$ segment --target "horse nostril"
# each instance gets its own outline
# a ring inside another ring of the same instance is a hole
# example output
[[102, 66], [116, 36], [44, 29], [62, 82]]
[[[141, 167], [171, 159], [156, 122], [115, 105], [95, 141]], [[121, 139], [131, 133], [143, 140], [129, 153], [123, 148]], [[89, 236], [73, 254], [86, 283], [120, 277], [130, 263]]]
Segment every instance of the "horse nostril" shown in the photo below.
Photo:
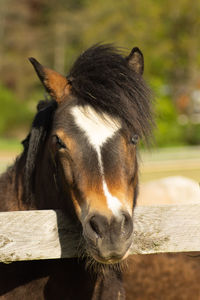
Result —
[[129, 222], [129, 218], [125, 213], [123, 216], [122, 225], [123, 229], [125, 227], [126, 228], [128, 226]]
[[94, 218], [94, 217], [90, 219], [89, 223], [91, 228], [97, 235], [101, 237], [100, 230], [98, 225]]
[[116, 246], [118, 243], [122, 243], [128, 241], [130, 238], [132, 234], [133, 230], [133, 223], [132, 218], [128, 213], [124, 212], [119, 216], [115, 217], [116, 216], [113, 216], [109, 219], [108, 217], [98, 214], [93, 215], [88, 217], [84, 225], [84, 234], [87, 240], [93, 241], [96, 244], [98, 239], [98, 243], [102, 243], [106, 244], [107, 243], [109, 244], [111, 248]]
[[121, 229], [123, 233], [128, 237], [126, 238], [130, 237], [131, 233], [132, 235], [133, 227], [133, 222], [131, 216], [128, 214], [125, 213], [124, 212], [123, 217], [121, 225]]
[[106, 228], [108, 227], [108, 223], [107, 218], [101, 215], [95, 214], [96, 215], [89, 216], [86, 221], [84, 227], [84, 233], [85, 237], [91, 241], [94, 241], [96, 244], [97, 239], [101, 238], [102, 239], [105, 234]]

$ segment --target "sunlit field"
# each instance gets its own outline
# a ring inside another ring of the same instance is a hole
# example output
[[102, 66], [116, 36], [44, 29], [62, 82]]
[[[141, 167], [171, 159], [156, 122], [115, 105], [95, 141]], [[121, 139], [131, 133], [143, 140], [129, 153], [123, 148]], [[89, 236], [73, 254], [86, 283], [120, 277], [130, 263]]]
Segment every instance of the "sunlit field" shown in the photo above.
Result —
[[14, 162], [16, 157], [22, 150], [22, 146], [19, 140], [15, 140], [3, 139], [0, 138], [0, 173], [1, 173], [6, 170], [6, 168]]
[[[179, 175], [187, 177], [195, 180], [200, 183], [200, 146], [196, 147], [189, 147], [169, 148], [157, 149], [146, 151], [141, 151], [140, 166], [140, 178], [141, 182], [145, 182], [156, 179], [162, 178], [162, 177]], [[6, 171], [6, 168], [14, 162], [16, 156], [22, 151], [22, 147], [20, 141], [14, 140], [6, 140], [0, 139], [0, 172]]]
[[174, 176], [179, 175], [187, 177], [195, 180], [200, 183], [200, 146], [195, 147], [191, 147], [169, 148], [159, 149], [151, 151], [143, 151], [141, 155], [140, 175], [143, 182], [169, 176]]

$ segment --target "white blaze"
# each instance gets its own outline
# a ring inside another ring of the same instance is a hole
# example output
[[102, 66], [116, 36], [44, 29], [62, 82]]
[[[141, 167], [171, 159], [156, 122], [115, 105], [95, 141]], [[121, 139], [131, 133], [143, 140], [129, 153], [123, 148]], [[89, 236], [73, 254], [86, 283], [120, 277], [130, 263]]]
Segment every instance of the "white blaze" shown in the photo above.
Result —
[[119, 215], [119, 212], [122, 205], [118, 198], [113, 196], [112, 195], [109, 191], [106, 183], [103, 177], [103, 188], [105, 196], [106, 196], [108, 208], [112, 211], [115, 216]]
[[72, 108], [72, 114], [74, 118], [76, 124], [80, 129], [84, 131], [90, 143], [94, 148], [97, 152], [100, 169], [102, 177], [103, 190], [107, 200], [107, 204], [109, 209], [114, 213], [112, 214], [118, 215], [121, 205], [121, 203], [118, 198], [112, 196], [108, 189], [108, 187], [105, 180], [103, 167], [101, 155], [101, 148], [106, 141], [110, 138], [120, 129], [121, 125], [119, 121], [115, 118], [111, 117], [107, 114], [100, 114], [95, 111], [92, 107], [88, 106], [83, 107], [81, 106], [76, 106]]

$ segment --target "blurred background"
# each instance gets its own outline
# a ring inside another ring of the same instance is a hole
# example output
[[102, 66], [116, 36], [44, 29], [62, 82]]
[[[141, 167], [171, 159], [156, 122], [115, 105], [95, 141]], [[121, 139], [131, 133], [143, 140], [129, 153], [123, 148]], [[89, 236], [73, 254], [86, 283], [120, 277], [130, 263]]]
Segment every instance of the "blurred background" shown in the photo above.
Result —
[[21, 150], [20, 142], [25, 136], [30, 127], [31, 121], [36, 111], [36, 103], [45, 97], [44, 91], [27, 58], [32, 56], [38, 59], [41, 63], [62, 73], [66, 74], [78, 55], [90, 46], [98, 42], [113, 43], [127, 53], [136, 45], [142, 50], [145, 60], [145, 68], [144, 77], [152, 89], [155, 100], [156, 128], [154, 133], [156, 141], [150, 150], [142, 149], [141, 179], [145, 181], [171, 175], [182, 175], [200, 181], [200, 16], [200, 1], [182, 0], [146, 0], [97, 0], [93, 1], [85, 0], [0, 0], [0, 172], [2, 172], [6, 167]]

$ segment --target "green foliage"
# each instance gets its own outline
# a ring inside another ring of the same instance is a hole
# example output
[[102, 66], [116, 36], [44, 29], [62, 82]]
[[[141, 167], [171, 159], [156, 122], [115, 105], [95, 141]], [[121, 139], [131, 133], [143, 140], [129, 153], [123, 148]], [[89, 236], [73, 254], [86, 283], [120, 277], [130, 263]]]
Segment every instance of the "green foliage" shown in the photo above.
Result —
[[0, 138], [0, 151], [7, 151], [12, 152], [19, 153], [21, 152], [23, 147], [22, 148], [22, 144], [21, 144], [19, 139], [7, 138]]
[[167, 92], [168, 87], [164, 85], [160, 79], [154, 79], [151, 83], [152, 88], [154, 92], [156, 100], [155, 103], [156, 129], [155, 130], [155, 140], [156, 146], [163, 147], [177, 146], [186, 145], [200, 145], [200, 124], [193, 124], [190, 120], [185, 124], [180, 124], [178, 121], [178, 114], [175, 106], [172, 100], [172, 96], [170, 94], [168, 90]]
[[186, 127], [185, 125], [185, 141], [188, 143], [186, 144], [193, 145], [200, 145], [200, 124], [196, 124], [189, 122], [189, 125], [188, 123]]
[[2, 135], [6, 135], [6, 133], [12, 134], [12, 131], [16, 131], [22, 127], [30, 122], [30, 119], [32, 115], [25, 104], [19, 103], [12, 92], [6, 88], [2, 85], [0, 85], [0, 103], [1, 107], [0, 112], [0, 134]]
[[155, 139], [156, 145], [161, 147], [166, 146], [176, 146], [185, 144], [184, 137], [184, 129], [177, 121], [177, 114], [176, 109], [171, 98], [165, 90], [167, 88], [163, 84], [159, 79], [155, 79], [152, 82], [152, 87], [154, 91], [156, 100], [155, 103], [155, 108], [156, 124], [157, 128], [155, 130]]

